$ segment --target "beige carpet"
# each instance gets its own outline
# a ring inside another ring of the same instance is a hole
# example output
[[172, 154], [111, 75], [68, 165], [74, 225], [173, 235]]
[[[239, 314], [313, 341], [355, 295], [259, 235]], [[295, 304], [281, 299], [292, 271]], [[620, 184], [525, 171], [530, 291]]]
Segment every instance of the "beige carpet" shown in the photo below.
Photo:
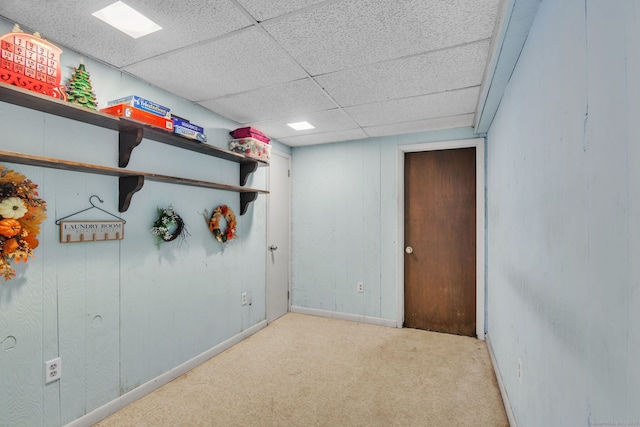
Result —
[[299, 314], [289, 313], [254, 335], [97, 424], [101, 427], [122, 426], [424, 426], [509, 426], [485, 343], [476, 339], [410, 329], [398, 329]]

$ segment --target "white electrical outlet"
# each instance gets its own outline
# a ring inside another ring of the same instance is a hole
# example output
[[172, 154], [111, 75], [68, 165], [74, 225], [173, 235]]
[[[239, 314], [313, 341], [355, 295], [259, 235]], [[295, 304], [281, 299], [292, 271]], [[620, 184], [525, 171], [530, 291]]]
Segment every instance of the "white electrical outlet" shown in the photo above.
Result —
[[357, 285], [357, 292], [362, 293], [364, 292], [364, 286], [363, 282], [358, 282]]
[[45, 384], [48, 384], [61, 378], [61, 359], [59, 356], [58, 358], [45, 362]]
[[241, 295], [241, 303], [242, 305], [246, 305], [247, 303], [247, 292], [242, 292]]
[[518, 358], [517, 363], [517, 378], [520, 383], [522, 383], [522, 362], [520, 358]]

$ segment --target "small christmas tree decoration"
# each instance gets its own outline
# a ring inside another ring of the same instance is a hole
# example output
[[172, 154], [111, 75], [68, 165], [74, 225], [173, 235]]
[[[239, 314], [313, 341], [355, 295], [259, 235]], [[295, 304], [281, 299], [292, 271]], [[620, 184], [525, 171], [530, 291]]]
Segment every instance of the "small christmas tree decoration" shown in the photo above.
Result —
[[78, 104], [91, 109], [97, 109], [97, 103], [95, 94], [92, 88], [90, 76], [86, 70], [84, 64], [81, 63], [78, 67], [74, 67], [74, 73], [70, 80], [66, 91], [69, 102]]

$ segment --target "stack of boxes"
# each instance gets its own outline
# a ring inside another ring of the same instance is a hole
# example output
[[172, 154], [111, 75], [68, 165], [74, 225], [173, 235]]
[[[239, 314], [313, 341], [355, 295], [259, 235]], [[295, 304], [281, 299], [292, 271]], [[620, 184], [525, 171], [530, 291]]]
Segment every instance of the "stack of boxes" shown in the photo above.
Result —
[[109, 114], [134, 120], [173, 132], [173, 122], [172, 122], [169, 108], [163, 106], [134, 95], [114, 100], [108, 102], [108, 107], [100, 110], [103, 112]]
[[203, 128], [194, 124], [183, 118], [171, 114], [169, 108], [137, 96], [133, 95], [107, 102], [108, 107], [100, 110], [105, 113], [134, 120], [169, 131], [186, 138], [200, 142], [206, 142], [207, 139]]
[[[206, 142], [207, 138], [202, 127], [196, 125], [181, 117], [172, 114], [168, 108], [135, 95], [132, 95], [107, 102], [108, 106], [100, 111], [109, 114], [137, 121], [169, 131], [179, 136], [200, 142]], [[270, 159], [271, 150], [270, 139], [259, 130], [249, 127], [235, 129], [229, 133], [234, 139], [229, 142], [229, 147], [231, 151], [268, 163]]]
[[269, 143], [270, 139], [259, 130], [249, 127], [239, 128], [229, 133], [234, 139], [229, 142], [230, 150], [244, 155], [253, 158], [269, 163], [270, 157], [271, 147]]

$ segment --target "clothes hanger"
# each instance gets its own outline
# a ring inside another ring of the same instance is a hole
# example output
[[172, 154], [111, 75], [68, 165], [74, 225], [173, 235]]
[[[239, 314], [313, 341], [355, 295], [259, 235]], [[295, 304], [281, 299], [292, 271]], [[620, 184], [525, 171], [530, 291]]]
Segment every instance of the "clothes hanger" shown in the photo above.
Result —
[[126, 220], [95, 205], [92, 200], [95, 196], [101, 204], [105, 202], [97, 195], [91, 195], [88, 202], [92, 205], [89, 207], [64, 217], [56, 220], [54, 224], [59, 225], [61, 221], [68, 218], [78, 214], [94, 208], [106, 213], [111, 216], [116, 218], [121, 221], [125, 224]]

